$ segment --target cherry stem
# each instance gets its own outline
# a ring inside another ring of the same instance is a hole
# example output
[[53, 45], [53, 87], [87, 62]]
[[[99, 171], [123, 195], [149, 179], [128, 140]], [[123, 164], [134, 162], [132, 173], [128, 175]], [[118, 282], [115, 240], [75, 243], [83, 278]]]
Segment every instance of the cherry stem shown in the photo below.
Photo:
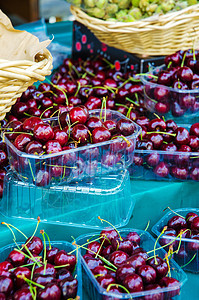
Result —
[[140, 105], [131, 99], [127, 97], [124, 99], [126, 100], [134, 104], [134, 105], [138, 106]]
[[[74, 240], [72, 244], [78, 246], [78, 248], [80, 248], [87, 245], [91, 242], [99, 241], [101, 239], [105, 237], [101, 236], [99, 237], [98, 235], [98, 238], [94, 240], [90, 240], [94, 237], [90, 237], [92, 238], [86, 241], [88, 242], [86, 243], [81, 246], [76, 244], [75, 240], [73, 237]], [[72, 251], [68, 253], [70, 255], [77, 250], [76, 249], [72, 250]]]
[[26, 240], [27, 238], [28, 240], [24, 246], [25, 246], [32, 240], [36, 233], [40, 222], [42, 222], [40, 220], [40, 216], [39, 218], [38, 216], [37, 221], [38, 219], [35, 230], [29, 240], [26, 236]]
[[96, 259], [97, 257], [100, 252], [105, 241], [105, 237], [101, 244], [95, 256]]
[[105, 268], [110, 270], [114, 272], [116, 272], [116, 270], [109, 267], [110, 266], [105, 266]]
[[172, 62], [171, 60], [167, 66], [167, 68], [170, 68], [171, 64], [172, 66]]
[[36, 300], [37, 296], [37, 292], [36, 287], [33, 287], [30, 283], [29, 288], [30, 286], [30, 292], [32, 296], [33, 300]]
[[103, 219], [99, 216], [98, 217], [98, 218], [102, 223], [105, 222], [114, 228], [114, 229], [118, 234], [119, 237], [121, 241], [123, 240], [119, 232], [114, 225], [113, 226], [110, 222]]
[[152, 101], [152, 102], [157, 103], [159, 102], [157, 101], [156, 100], [151, 98], [152, 97], [148, 97], [150, 96], [146, 94], [146, 90], [144, 86], [143, 92], [145, 97], [146, 97]]
[[123, 289], [126, 293], [130, 295], [130, 298], [128, 299], [133, 299], [131, 296], [130, 292], [127, 290], [129, 289], [127, 289], [123, 286], [117, 283], [113, 284], [109, 284], [106, 290], [108, 292], [109, 292], [111, 287], [116, 286], [118, 288], [119, 287]]
[[191, 259], [185, 264], [182, 266], [180, 267], [183, 268], [189, 264], [193, 261], [197, 254], [196, 252]]
[[[169, 256], [166, 252], [165, 257], [168, 268], [168, 273], [169, 277], [171, 277], [170, 268], [169, 260]], [[170, 249], [169, 250], [170, 252]]]
[[139, 73], [141, 74], [136, 74], [136, 76], [146, 76], [156, 79], [158, 79], [158, 76], [152, 74], [144, 73]]
[[181, 65], [182, 68], [184, 65], [185, 60], [187, 52], [185, 50], [184, 56], [183, 54], [183, 59]]
[[54, 106], [52, 106], [47, 108], [41, 113], [40, 118], [42, 118], [42, 117], [46, 111], [51, 110], [49, 109], [54, 108]]
[[130, 118], [130, 114], [133, 107], [132, 105], [131, 105], [128, 110], [126, 116], [128, 118]]
[[3, 222], [0, 224], [5, 225], [6, 225], [11, 232], [13, 236], [13, 240], [15, 243], [16, 245], [16, 237], [14, 233], [14, 232], [7, 223]]
[[36, 263], [34, 263], [31, 271], [31, 281], [33, 279], [35, 266], [36, 266]]
[[51, 82], [49, 81], [51, 80], [45, 79], [49, 82], [50, 82], [51, 85], [62, 92], [64, 95], [66, 99], [66, 105], [68, 106], [69, 105], [68, 100], [67, 94], [66, 94], [65, 90], [56, 85]]
[[30, 169], [33, 180], [34, 183], [35, 181], [35, 179], [33, 171], [32, 166], [29, 159], [28, 158], [28, 162]]
[[173, 210], [169, 207], [166, 207], [163, 211], [167, 210], [168, 209], [176, 215], [184, 219], [186, 218], [184, 217]]
[[160, 134], [164, 134], [172, 136], [174, 136], [175, 138], [176, 134], [167, 132], [156, 131], [152, 131], [150, 132], [146, 132], [146, 134], [151, 134], [155, 133]]
[[49, 244], [49, 250], [53, 249], [52, 248], [51, 244], [50, 239], [47, 233], [44, 231], [44, 233], [46, 236], [48, 240]]
[[115, 106], [120, 106], [124, 107], [128, 109], [129, 107], [126, 105], [118, 103], [116, 103]]
[[[130, 141], [125, 137], [121, 135], [119, 136], [115, 136], [110, 139], [113, 140], [119, 138], [123, 139], [127, 144], [127, 147], [130, 147], [131, 145]], [[113, 226], [113, 225], [112, 224], [112, 226]], [[116, 229], [116, 231], [117, 231], [117, 230]]]
[[95, 77], [95, 74], [89, 71], [88, 71], [83, 67], [82, 66], [82, 70], [86, 72], [88, 74], [94, 77]]
[[158, 114], [154, 113], [153, 113], [155, 117], [157, 117], [158, 119], [162, 119], [161, 118]]
[[46, 242], [44, 232], [44, 230], [40, 230], [41, 235], [42, 234], [44, 246], [44, 250], [43, 263], [47, 262], [46, 261]]
[[[27, 239], [27, 236], [20, 230], [16, 227], [11, 224], [5, 223], [7, 222], [3, 222], [0, 224], [5, 225], [9, 228], [9, 226], [10, 226], [16, 230], [20, 233]], [[15, 239], [16, 241], [16, 236]]]
[[157, 243], [160, 238], [164, 233], [167, 228], [167, 226], [165, 226], [157, 238], [154, 244], [154, 251], [153, 249], [154, 253], [155, 265], [159, 264], [158, 263], [156, 257], [156, 252], [155, 254], [156, 248]]
[[[66, 264], [64, 265], [54, 266], [54, 268], [62, 268], [70, 266], [70, 264]], [[75, 250], [76, 250], [76, 249], [75, 248]]]
[[140, 238], [144, 233], [145, 232], [148, 230], [150, 224], [150, 220], [149, 220], [145, 228], [143, 233], [140, 234]]
[[116, 68], [115, 67], [115, 65], [113, 64], [105, 58], [103, 56], [102, 60], [107, 63], [108, 66], [112, 69]]
[[81, 86], [80, 82], [78, 82], [78, 86], [76, 92], [74, 96], [76, 97], [79, 91]]
[[46, 287], [33, 281], [29, 279], [28, 279], [23, 275], [17, 275], [18, 278], [22, 279], [29, 284], [32, 284], [43, 289]]

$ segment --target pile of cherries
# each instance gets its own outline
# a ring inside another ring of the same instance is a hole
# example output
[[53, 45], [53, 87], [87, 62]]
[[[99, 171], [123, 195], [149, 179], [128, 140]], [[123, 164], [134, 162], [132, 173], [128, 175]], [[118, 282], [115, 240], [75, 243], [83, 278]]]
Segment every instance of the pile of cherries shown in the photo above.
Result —
[[[43, 245], [42, 240], [38, 237], [35, 236], [28, 239], [22, 249], [15, 249], [10, 252], [6, 260], [0, 263], [0, 299], [3, 300], [20, 300], [24, 299], [28, 300], [37, 299], [53, 299], [57, 300], [66, 299], [76, 299], [77, 294], [78, 282], [76, 278], [72, 275], [76, 266], [76, 256], [65, 251], [66, 250], [61, 250], [56, 247]], [[37, 298], [33, 298], [33, 288], [35, 293]]]
[[[186, 263], [191, 262], [191, 267], [198, 270], [197, 257], [192, 261], [193, 256], [198, 253], [199, 247], [199, 215], [194, 212], [188, 211], [185, 217], [179, 215], [175, 215], [168, 220], [167, 224], [165, 224], [166, 228], [163, 234], [164, 236], [160, 238], [160, 245], [167, 245], [170, 243], [173, 247], [174, 251], [178, 249], [174, 256], [175, 260], [181, 265]], [[179, 246], [180, 240], [180, 236], [184, 239]], [[187, 240], [186, 242], [186, 238], [193, 241]], [[168, 250], [168, 245], [165, 249]], [[175, 238], [178, 236], [178, 239]], [[188, 265], [187, 267], [189, 267], [189, 263]]]
[[56, 115], [60, 112], [68, 111], [71, 108], [79, 105], [83, 105], [89, 110], [102, 108], [102, 99], [106, 99], [106, 109], [116, 110], [126, 115], [128, 113], [130, 118], [133, 120], [138, 116], [142, 115], [145, 111], [142, 92], [143, 88], [139, 80], [134, 78], [135, 71], [128, 71], [124, 73], [116, 70], [115, 66], [102, 57], [93, 58], [89, 58], [85, 61], [79, 59], [75, 61], [68, 58], [64, 60], [58, 71], [54, 73], [49, 83], [41, 83], [37, 88], [34, 86], [30, 86], [17, 101], [17, 103], [13, 106], [11, 112], [6, 117], [8, 121], [15, 120], [23, 120], [29, 116], [34, 116], [46, 118]]
[[[145, 87], [145, 94], [146, 106], [149, 110], [154, 111], [159, 114], [163, 115], [171, 110], [172, 115], [176, 117], [182, 116], [187, 111], [194, 113], [199, 112], [199, 103], [198, 99], [199, 93], [198, 89], [199, 85], [199, 51], [188, 50], [186, 51], [178, 51], [175, 53], [166, 57], [165, 62], [167, 68], [159, 71], [156, 68], [157, 79], [152, 78], [151, 83], [147, 83]], [[155, 83], [159, 85], [153, 84]]]
[[[148, 170], [152, 170], [154, 173], [162, 178], [168, 177], [170, 175], [177, 179], [185, 180], [189, 178], [198, 181], [199, 179], [199, 155], [196, 154], [199, 153], [199, 123], [196, 123], [191, 126], [189, 130], [183, 127], [178, 127], [173, 120], [169, 120], [165, 121], [161, 118], [157, 118], [150, 120], [146, 117], [142, 116], [136, 121], [142, 128], [142, 132], [137, 141], [136, 149], [141, 150], [154, 150], [148, 153], [144, 151], [141, 153], [137, 152], [134, 156], [134, 160], [135, 166], [142, 166]], [[165, 151], [165, 155], [161, 152], [157, 150]], [[197, 155], [193, 155], [192, 151]]]
[[7, 169], [9, 165], [8, 157], [6, 144], [4, 143], [2, 139], [0, 139], [0, 198], [2, 198], [3, 194], [4, 178], [6, 174], [7, 170]]
[[[98, 242], [95, 235], [95, 241], [89, 241], [86, 252], [83, 257], [87, 265], [100, 285], [108, 292], [116, 294], [125, 293], [130, 293], [146, 291], [152, 291], [141, 299], [150, 300], [155, 299], [160, 300], [164, 298], [160, 288], [169, 287], [173, 290], [166, 293], [167, 299], [170, 299], [179, 294], [179, 283], [177, 279], [168, 276], [168, 265], [166, 261], [157, 255], [150, 258], [146, 250], [141, 247], [141, 239], [137, 232], [130, 231], [125, 237], [121, 237], [115, 229], [109, 230], [103, 229], [100, 234]], [[161, 292], [153, 294], [152, 290], [156, 291], [159, 290]], [[110, 299], [108, 297], [104, 299]]]
[[[65, 112], [59, 115], [55, 124], [52, 119], [51, 124], [38, 117], [33, 116], [27, 119], [23, 122], [16, 120], [11, 121], [6, 125], [4, 133], [17, 149], [23, 152], [40, 156], [40, 158], [45, 154], [54, 154], [65, 151], [62, 155], [53, 156], [52, 159], [48, 158], [43, 160], [33, 162], [32, 170], [35, 174], [35, 184], [41, 186], [48, 184], [54, 178], [61, 178], [70, 176], [75, 178], [80, 177], [86, 173], [88, 175], [94, 175], [100, 161], [104, 167], [113, 167], [124, 159], [124, 155], [129, 155], [133, 158], [134, 144], [132, 140], [127, 138], [135, 132], [135, 125], [131, 120], [121, 117], [114, 120], [110, 111], [101, 110], [102, 114], [102, 118], [95, 116], [89, 116], [89, 112], [85, 106], [73, 107], [69, 112]], [[12, 158], [11, 166], [18, 172], [26, 173], [26, 170], [30, 170], [29, 164], [26, 158], [18, 156], [16, 152], [9, 147]], [[80, 147], [109, 141], [113, 140], [112, 144], [104, 146], [101, 154], [100, 149], [96, 147], [85, 149], [78, 153], [71, 150]]]

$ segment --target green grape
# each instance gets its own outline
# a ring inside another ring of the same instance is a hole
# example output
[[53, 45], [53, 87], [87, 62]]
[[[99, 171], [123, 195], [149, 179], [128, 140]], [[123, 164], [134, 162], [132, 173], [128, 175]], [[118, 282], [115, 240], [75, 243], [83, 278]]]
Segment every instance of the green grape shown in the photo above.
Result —
[[154, 3], [153, 5], [152, 3], [148, 5], [146, 9], [146, 11], [150, 17], [152, 15], [152, 13], [153, 15], [156, 10], [158, 6], [158, 5]]
[[107, 5], [108, 1], [109, 0], [96, 0], [95, 3], [96, 3], [96, 7], [100, 8], [101, 9], [105, 9], [103, 8]]
[[87, 9], [87, 13], [92, 16], [98, 18], [103, 18], [105, 14], [105, 12], [101, 9], [97, 7], [93, 7], [95, 8], [91, 8]]
[[131, 3], [133, 7], [139, 7], [139, 4], [140, 0], [131, 0]]
[[187, 1], [177, 1], [175, 5], [175, 10], [180, 10], [185, 8], [189, 6], [188, 5]]
[[109, 18], [117, 13], [118, 9], [118, 5], [114, 3], [108, 3], [105, 9], [105, 13], [110, 16], [107, 17]]
[[125, 9], [126, 10], [121, 10], [116, 13], [116, 17], [118, 21], [124, 21], [124, 20], [127, 15], [128, 11]]
[[158, 14], [162, 14], [163, 12], [162, 7], [163, 6], [159, 5], [156, 10], [155, 13]]
[[126, 22], [133, 22], [137, 20], [132, 16], [128, 14], [123, 21]]
[[95, 7], [95, 0], [84, 0], [84, 4], [86, 8], [91, 8]]
[[140, 0], [139, 5], [139, 6], [142, 11], [145, 11], [147, 6], [149, 5], [149, 1], [147, 0]]
[[170, 11], [174, 8], [175, 4], [174, 0], [164, 0], [166, 1], [162, 2], [162, 6], [161, 4], [163, 10], [165, 13]]
[[129, 15], [138, 20], [142, 18], [142, 13], [140, 9], [138, 8], [131, 8], [128, 13], [128, 15]]
[[132, 0], [119, 0], [118, 3], [118, 5], [119, 9], [123, 9], [121, 10], [129, 8], [131, 1]]

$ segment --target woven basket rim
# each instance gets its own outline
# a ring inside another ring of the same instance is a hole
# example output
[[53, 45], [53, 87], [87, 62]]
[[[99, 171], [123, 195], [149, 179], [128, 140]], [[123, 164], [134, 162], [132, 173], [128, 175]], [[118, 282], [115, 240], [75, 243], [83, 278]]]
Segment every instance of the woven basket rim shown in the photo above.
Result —
[[[99, 26], [97, 25], [103, 26], [103, 29], [115, 30], [128, 28], [128, 30], [129, 30], [133, 28], [135, 29], [133, 30], [146, 28], [148, 26], [156, 28], [160, 28], [161, 26], [162, 30], [166, 24], [168, 27], [168, 22], [172, 22], [174, 27], [175, 26], [175, 22], [181, 20], [186, 16], [189, 18], [192, 18], [192, 15], [197, 16], [199, 16], [199, 4], [195, 4], [197, 5], [192, 5], [180, 10], [175, 12], [171, 12], [161, 15], [155, 15], [147, 18], [132, 22], [127, 22], [115, 21], [117, 22], [112, 21], [108, 21], [93, 17], [89, 15], [82, 9], [78, 7], [71, 5], [70, 9], [72, 14], [78, 19], [83, 18], [81, 19], [85, 19], [90, 22], [89, 25], [90, 27], [95, 26]], [[163, 23], [163, 25], [157, 25], [157, 23]], [[102, 30], [102, 27], [97, 29]]]

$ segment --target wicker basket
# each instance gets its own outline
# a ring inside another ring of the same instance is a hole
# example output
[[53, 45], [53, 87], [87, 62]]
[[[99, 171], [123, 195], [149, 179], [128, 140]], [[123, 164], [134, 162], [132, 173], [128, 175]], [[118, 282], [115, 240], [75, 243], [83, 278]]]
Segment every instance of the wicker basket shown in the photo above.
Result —
[[84, 11], [77, 7], [71, 6], [71, 11], [77, 21], [81, 23], [91, 30], [100, 41], [110, 46], [121, 49], [128, 52], [144, 56], [150, 56], [167, 55], [173, 53], [179, 49], [183, 50], [188, 49], [193, 47], [193, 43], [199, 38], [199, 4], [197, 4], [178, 11], [159, 16], [153, 16], [140, 21], [124, 23], [126, 22], [112, 22], [106, 21], [92, 17], [85, 13]]
[[11, 61], [0, 59], [0, 120], [4, 119], [6, 113], [10, 111], [12, 106], [25, 90], [31, 85], [38, 80], [43, 81], [47, 75], [51, 75], [52, 63], [52, 57], [49, 51], [45, 49], [42, 54], [37, 54], [35, 58], [35, 62], [27, 60], [19, 60]]

